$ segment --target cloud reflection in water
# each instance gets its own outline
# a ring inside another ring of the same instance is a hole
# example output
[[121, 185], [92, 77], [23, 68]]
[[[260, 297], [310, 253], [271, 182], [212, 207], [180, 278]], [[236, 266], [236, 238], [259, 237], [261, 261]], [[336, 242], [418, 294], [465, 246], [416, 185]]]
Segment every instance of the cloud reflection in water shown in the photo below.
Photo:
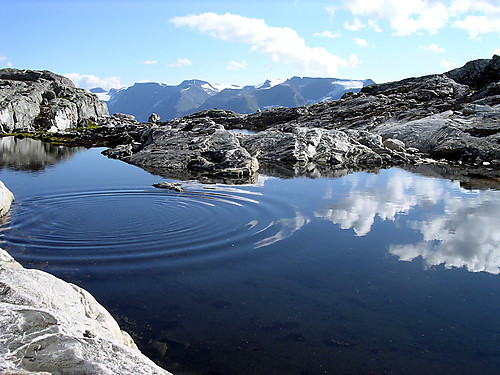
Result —
[[296, 232], [300, 230], [304, 226], [310, 222], [310, 219], [305, 216], [300, 212], [296, 210], [295, 217], [289, 218], [283, 218], [272, 222], [267, 226], [263, 229], [256, 233], [258, 234], [275, 231], [277, 232], [264, 238], [255, 243], [255, 248], [259, 248], [268, 246], [292, 236]]
[[[389, 177], [374, 176], [363, 181], [352, 179], [348, 194], [344, 197], [317, 210], [314, 216], [328, 220], [344, 229], [353, 229], [357, 236], [364, 236], [370, 232], [377, 216], [383, 220], [397, 221], [399, 216], [408, 214], [414, 209], [419, 208], [422, 213], [407, 221], [410, 228], [421, 233], [423, 240], [412, 244], [391, 244], [388, 251], [402, 261], [411, 261], [420, 256], [428, 266], [444, 265], [445, 268], [463, 267], [472, 272], [485, 271], [494, 274], [500, 274], [500, 191], [466, 191], [454, 182], [423, 177], [395, 169], [380, 173]], [[326, 197], [330, 202], [333, 198], [327, 193]]]
[[404, 261], [410, 261], [420, 256], [429, 267], [443, 264], [446, 268], [463, 267], [472, 272], [485, 271], [494, 274], [500, 274], [500, 198], [498, 192], [486, 191], [467, 199], [452, 198], [444, 199], [444, 216], [435, 215], [426, 221], [411, 222], [412, 227], [422, 233], [423, 241], [415, 244], [391, 245], [389, 250], [391, 254]]

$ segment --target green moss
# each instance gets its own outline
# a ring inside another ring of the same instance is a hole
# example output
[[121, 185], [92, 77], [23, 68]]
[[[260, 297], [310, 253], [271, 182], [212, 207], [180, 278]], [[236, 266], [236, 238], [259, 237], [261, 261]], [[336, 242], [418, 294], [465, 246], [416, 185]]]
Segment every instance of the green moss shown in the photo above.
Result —
[[20, 132], [10, 133], [4, 133], [0, 134], [0, 137], [4, 137], [11, 136], [21, 139], [25, 138], [29, 138], [42, 141], [51, 143], [57, 145], [67, 145], [73, 142], [72, 137], [68, 136], [59, 135], [55, 136], [45, 131], [37, 131], [39, 132], [31, 133]]
[[74, 129], [78, 132], [81, 132], [85, 130], [93, 130], [99, 127], [97, 124], [89, 120], [87, 121], [87, 125], [83, 126], [77, 127]]
[[16, 132], [14, 133], [2, 133], [0, 134], [0, 138], [12, 136], [18, 138], [31, 138], [33, 137], [33, 133]]
[[100, 126], [95, 123], [89, 120], [87, 124], [87, 129], [95, 129], [99, 127]]

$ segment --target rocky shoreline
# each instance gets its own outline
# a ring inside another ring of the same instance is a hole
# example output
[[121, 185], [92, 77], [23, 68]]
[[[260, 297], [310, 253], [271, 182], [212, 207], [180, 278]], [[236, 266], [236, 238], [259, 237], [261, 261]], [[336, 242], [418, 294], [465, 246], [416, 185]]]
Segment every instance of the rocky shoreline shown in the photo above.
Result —
[[[4, 133], [87, 147], [107, 145], [106, 155], [141, 167], [153, 173], [174, 179], [195, 179], [205, 182], [246, 183], [255, 181], [258, 173], [315, 177], [336, 175], [339, 171], [374, 170], [395, 166], [416, 168], [421, 165], [445, 165], [461, 171], [457, 174], [469, 180], [471, 175], [498, 179], [500, 171], [500, 57], [495, 56], [491, 59], [475, 60], [450, 72], [365, 87], [357, 94], [348, 93], [339, 100], [295, 108], [276, 108], [247, 115], [216, 109], [199, 112], [182, 118], [161, 122], [158, 116], [151, 116], [149, 123], [139, 123], [130, 115], [116, 114], [110, 117], [94, 95], [75, 88], [67, 79], [48, 72], [0, 70], [0, 96], [7, 99], [0, 109], [0, 128]], [[25, 114], [13, 116], [11, 108], [26, 108]]]

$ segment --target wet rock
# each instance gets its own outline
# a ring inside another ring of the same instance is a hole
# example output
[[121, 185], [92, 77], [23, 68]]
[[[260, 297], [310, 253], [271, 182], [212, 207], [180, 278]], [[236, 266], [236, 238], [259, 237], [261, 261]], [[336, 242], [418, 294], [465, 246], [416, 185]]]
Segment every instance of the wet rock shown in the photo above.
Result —
[[44, 372], [52, 374], [169, 374], [140, 353], [128, 334], [120, 330], [117, 323], [105, 309], [86, 291], [72, 284], [67, 283], [47, 273], [37, 270], [25, 269], [11, 258], [8, 253], [0, 248], [0, 343], [0, 373], [37, 373]]
[[153, 186], [157, 188], [171, 190], [179, 192], [184, 192], [184, 190], [180, 184], [171, 183], [167, 182], [161, 182], [159, 183], [154, 183]]

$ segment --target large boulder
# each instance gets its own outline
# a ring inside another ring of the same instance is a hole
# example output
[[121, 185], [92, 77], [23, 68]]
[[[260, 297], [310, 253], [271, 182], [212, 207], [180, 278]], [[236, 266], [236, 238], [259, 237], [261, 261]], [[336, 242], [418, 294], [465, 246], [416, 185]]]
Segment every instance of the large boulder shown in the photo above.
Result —
[[54, 375], [73, 374], [107, 374], [112, 375], [129, 374], [168, 375], [169, 373], [157, 366], [140, 352], [128, 334], [120, 330], [118, 324], [104, 308], [85, 290], [42, 271], [22, 268], [6, 251], [0, 249], [0, 373], [5, 374], [45, 373]]
[[98, 99], [95, 95], [85, 90], [77, 88], [70, 80], [62, 76], [46, 71], [20, 70], [10, 68], [0, 69], [0, 132], [6, 133], [21, 132], [31, 132], [40, 130], [52, 132], [57, 131], [63, 131], [79, 127], [84, 127], [97, 122], [99, 118], [108, 116], [108, 110], [106, 104]]
[[222, 180], [235, 183], [246, 183], [252, 181], [259, 167], [259, 164], [256, 157], [251, 155], [240, 143], [238, 136], [233, 132], [226, 130], [220, 125], [216, 125], [213, 121], [206, 119], [192, 121], [188, 119], [171, 123], [175, 126], [156, 126], [145, 131], [140, 142], [122, 146], [106, 151], [107, 155], [141, 167], [151, 172], [168, 178], [191, 179], [201, 179], [210, 177], [212, 181]]

